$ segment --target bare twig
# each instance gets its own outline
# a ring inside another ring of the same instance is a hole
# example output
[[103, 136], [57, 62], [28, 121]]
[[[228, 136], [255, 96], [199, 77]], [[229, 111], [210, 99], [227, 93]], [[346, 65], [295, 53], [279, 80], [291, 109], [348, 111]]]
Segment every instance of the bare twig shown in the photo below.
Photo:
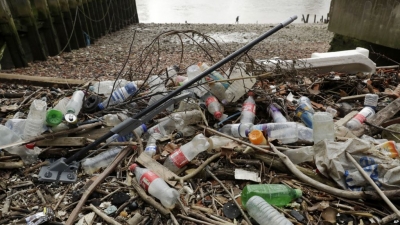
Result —
[[54, 207], [53, 210], [56, 210], [66, 195], [69, 191], [72, 186], [73, 185], [69, 185], [67, 189], [63, 194], [57, 203]]

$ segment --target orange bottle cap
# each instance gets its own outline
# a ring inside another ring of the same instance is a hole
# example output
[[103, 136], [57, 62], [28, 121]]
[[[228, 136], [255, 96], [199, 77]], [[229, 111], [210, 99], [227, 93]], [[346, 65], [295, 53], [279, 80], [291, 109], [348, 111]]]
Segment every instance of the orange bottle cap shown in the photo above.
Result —
[[256, 145], [265, 144], [266, 144], [266, 139], [263, 134], [263, 132], [259, 130], [254, 130], [250, 132], [248, 137], [249, 137], [250, 142]]

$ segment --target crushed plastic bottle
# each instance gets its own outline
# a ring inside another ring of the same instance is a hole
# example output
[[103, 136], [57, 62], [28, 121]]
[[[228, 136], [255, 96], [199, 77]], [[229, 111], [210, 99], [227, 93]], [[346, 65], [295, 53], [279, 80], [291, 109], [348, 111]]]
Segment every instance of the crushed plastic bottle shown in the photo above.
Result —
[[216, 83], [209, 83], [210, 91], [214, 96], [220, 100], [223, 105], [226, 105], [228, 102], [225, 92], [226, 91], [224, 86], [219, 82], [214, 82]]
[[[148, 102], [148, 105], [153, 105], [154, 103], [158, 101], [165, 96], [167, 92], [167, 88], [165, 87], [165, 83], [159, 76], [155, 75], [151, 76], [150, 76], [149, 80], [150, 92], [149, 94], [153, 94], [158, 93], [160, 94], [153, 95]], [[168, 111], [172, 111], [173, 109], [173, 105], [172, 105], [167, 108]]]
[[215, 135], [208, 138], [208, 142], [209, 142], [211, 147], [208, 149], [212, 148], [211, 149], [217, 150], [226, 145], [232, 142], [234, 142], [230, 139], [225, 137]]
[[260, 197], [258, 196], [252, 196], [248, 201], [246, 205], [247, 210], [249, 214], [253, 219], [257, 221], [258, 224], [263, 225], [294, 225], [290, 221], [273, 207], [266, 201]]
[[156, 144], [157, 140], [158, 140], [164, 136], [158, 133], [153, 133], [155, 134], [150, 135], [147, 141], [147, 143], [146, 147], [144, 151], [144, 153], [150, 156], [151, 157], [155, 155], [156, 154], [157, 146]]
[[241, 78], [245, 78], [233, 81], [226, 91], [226, 96], [228, 101], [232, 102], [236, 102], [237, 101], [248, 91], [253, 87], [256, 82], [256, 78], [250, 78], [248, 77], [252, 75], [246, 72], [246, 65], [243, 63], [237, 63], [239, 64], [235, 65], [232, 71], [227, 71], [226, 74], [228, 74], [230, 79]]
[[93, 157], [84, 159], [82, 163], [81, 162], [82, 167], [86, 174], [92, 174], [100, 169], [100, 168], [104, 168], [108, 166], [114, 159], [122, 149], [121, 147], [115, 147], [113, 148], [105, 151]]
[[163, 206], [170, 209], [174, 207], [176, 203], [179, 196], [178, 191], [173, 188], [169, 187], [167, 183], [157, 175], [153, 172], [148, 169], [144, 168], [140, 168], [137, 164], [132, 164], [129, 168], [131, 172], [135, 174], [136, 178], [142, 187], [149, 193], [153, 196], [160, 200]]
[[26, 139], [31, 138], [37, 136], [42, 132], [46, 117], [47, 102], [41, 100], [35, 99], [32, 103], [30, 107], [30, 110], [28, 114], [27, 119], [25, 123], [25, 127], [23, 137], [23, 139]]
[[188, 163], [200, 153], [207, 150], [210, 146], [210, 144], [207, 139], [203, 134], [198, 134], [189, 142], [183, 145], [178, 149], [176, 150], [165, 160], [164, 165], [167, 168], [176, 173], [177, 172], [184, 166]]
[[[187, 91], [195, 93], [198, 97], [200, 97], [204, 95], [209, 91], [209, 87], [206, 86], [208, 85], [200, 85], [200, 82], [197, 82], [192, 88], [188, 88]], [[182, 83], [184, 84], [189, 81], [200, 75], [202, 71], [198, 65], [192, 65], [187, 68], [187, 73], [188, 79]]]
[[67, 108], [66, 107], [68, 103], [70, 100], [70, 98], [66, 97], [62, 99], [56, 104], [56, 106], [52, 109], [60, 111], [64, 116], [67, 112]]
[[130, 96], [136, 93], [137, 89], [137, 85], [133, 82], [129, 82], [123, 87], [116, 90], [112, 93], [110, 97], [109, 97], [101, 103], [98, 104], [98, 108], [101, 110], [102, 110], [110, 106], [115, 105], [124, 101]]
[[108, 114], [103, 116], [103, 119], [106, 126], [115, 126], [127, 119], [129, 118], [128, 116], [122, 113], [119, 113], [115, 114]]
[[219, 119], [222, 117], [224, 110], [223, 106], [219, 103], [218, 99], [209, 92], [208, 92], [200, 98], [204, 101], [207, 108], [209, 112], [213, 115], [215, 119]]
[[8, 153], [20, 156], [25, 166], [26, 165], [30, 165], [34, 163], [38, 160], [38, 155], [40, 154], [41, 150], [41, 149], [35, 146], [35, 143], [29, 143], [29, 144], [17, 146], [10, 147], [5, 149]]
[[[131, 140], [136, 140], [136, 136], [132, 133], [134, 132], [130, 132], [130, 133], [124, 136], [118, 135], [120, 134], [115, 134], [106, 140], [106, 143], [113, 142], [111, 141], [120, 142], [127, 142]], [[142, 125], [138, 127], [133, 131], [140, 137], [146, 132], [147, 132], [147, 128], [145, 124], [142, 124]]]
[[241, 124], [249, 123], [253, 124], [255, 119], [256, 107], [255, 101], [254, 98], [254, 94], [253, 92], [249, 92], [248, 95], [248, 97], [243, 104], [242, 109], [240, 121]]
[[[213, 71], [207, 76], [213, 80], [218, 81], [227, 79], [226, 78], [226, 77], [217, 71]], [[206, 63], [201, 62], [197, 64], [202, 71], [203, 72], [210, 68]], [[230, 84], [227, 82], [220, 82], [224, 87], [226, 89], [228, 88]]]
[[366, 120], [374, 115], [375, 115], [375, 111], [370, 107], [364, 107], [358, 114], [349, 121], [347, 122], [345, 126], [350, 130], [355, 130], [359, 129]]
[[245, 186], [241, 194], [242, 206], [246, 206], [247, 202], [251, 197], [255, 196], [259, 196], [272, 205], [281, 207], [287, 205], [292, 201], [302, 196], [302, 191], [299, 189], [293, 189], [285, 185], [281, 184], [251, 184]]

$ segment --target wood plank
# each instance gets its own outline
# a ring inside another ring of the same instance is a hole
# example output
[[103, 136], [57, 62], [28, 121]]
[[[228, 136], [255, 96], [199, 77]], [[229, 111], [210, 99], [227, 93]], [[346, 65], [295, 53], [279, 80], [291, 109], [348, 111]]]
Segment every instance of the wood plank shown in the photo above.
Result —
[[174, 177], [178, 176], [177, 175], [159, 163], [143, 152], [137, 159], [137, 163], [138, 162], [142, 165], [148, 169], [152, 171], [156, 174], [161, 178], [165, 180], [166, 182], [172, 186], [175, 186], [177, 182], [178, 181], [170, 181], [169, 178]]
[[46, 147], [51, 146], [68, 147], [85, 146], [87, 142], [86, 139], [87, 138], [79, 137], [58, 137], [60, 138], [42, 140], [37, 142], [36, 143], [37, 146], [44, 146]]
[[86, 81], [75, 79], [68, 79], [53, 77], [45, 77], [31, 76], [25, 75], [4, 73], [0, 73], [0, 82], [3, 82], [19, 84], [24, 84], [37, 86], [52, 87], [56, 86], [62, 88], [67, 88], [84, 84], [85, 82]]

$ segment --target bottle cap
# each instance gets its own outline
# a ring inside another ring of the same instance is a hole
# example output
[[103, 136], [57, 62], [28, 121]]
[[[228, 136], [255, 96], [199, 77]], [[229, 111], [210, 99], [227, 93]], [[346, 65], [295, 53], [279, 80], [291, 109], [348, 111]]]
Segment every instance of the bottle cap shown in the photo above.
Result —
[[262, 132], [263, 131], [258, 130], [254, 130], [250, 132], [248, 136], [251, 143], [256, 144], [254, 145], [259, 145], [263, 143], [264, 142], [266, 142], [266, 140]]
[[138, 165], [135, 163], [133, 164], [129, 167], [129, 169], [130, 171], [134, 171], [135, 169]]
[[48, 111], [46, 115], [46, 124], [51, 127], [56, 126], [62, 122], [63, 118], [63, 113], [61, 111], [53, 109], [52, 109]]
[[76, 115], [69, 113], [68, 113], [64, 116], [64, 120], [65, 119], [67, 123], [72, 124], [76, 124], [78, 121], [77, 117], [76, 116]]
[[254, 97], [255, 94], [253, 93], [255, 92], [249, 91], [247, 95], [250, 96]]
[[222, 115], [223, 114], [219, 111], [218, 111], [214, 113], [214, 117], [217, 119], [219, 119]]
[[298, 198], [300, 198], [302, 195], [302, 190], [298, 189], [294, 189], [295, 193], [295, 197]]
[[30, 149], [34, 149], [36, 143], [34, 142], [30, 143], [29, 143], [25, 145], [26, 147], [26, 148]]

